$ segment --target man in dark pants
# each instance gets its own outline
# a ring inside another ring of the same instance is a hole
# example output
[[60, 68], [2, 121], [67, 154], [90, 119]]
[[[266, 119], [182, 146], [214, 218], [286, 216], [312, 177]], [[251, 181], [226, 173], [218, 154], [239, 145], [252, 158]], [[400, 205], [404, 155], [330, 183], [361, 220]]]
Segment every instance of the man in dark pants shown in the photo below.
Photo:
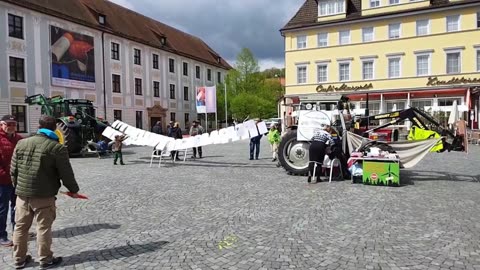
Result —
[[[202, 126], [198, 123], [200, 123], [199, 119], [192, 122], [194, 123], [190, 129], [190, 133], [189, 131], [190, 136], [195, 136], [203, 134], [204, 131]], [[196, 158], [197, 154], [197, 149], [199, 158], [202, 158], [202, 147], [193, 147], [193, 156], [190, 158]]]
[[14, 225], [15, 207], [15, 199], [14, 188], [11, 181], [10, 172], [10, 165], [15, 146], [22, 137], [16, 133], [17, 123], [14, 116], [10, 115], [5, 115], [0, 121], [0, 245], [5, 246], [13, 246], [13, 242], [8, 239], [6, 229], [8, 217], [9, 205], [10, 203], [11, 219], [11, 224]]
[[[258, 134], [260, 135], [251, 138], [250, 141], [250, 160], [253, 160], [254, 158], [254, 151], [255, 153], [255, 159], [258, 160], [259, 158], [260, 146], [260, 142], [263, 135], [261, 134]], [[257, 125], [260, 121], [261, 120], [257, 118], [256, 120], [255, 118], [255, 124]], [[259, 133], [258, 130], [258, 126], [257, 128], [257, 132]]]

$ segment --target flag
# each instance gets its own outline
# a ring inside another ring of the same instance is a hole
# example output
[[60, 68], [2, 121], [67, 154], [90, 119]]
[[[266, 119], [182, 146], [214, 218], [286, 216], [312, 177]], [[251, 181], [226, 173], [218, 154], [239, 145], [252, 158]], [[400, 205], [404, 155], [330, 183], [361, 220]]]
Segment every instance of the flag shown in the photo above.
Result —
[[196, 92], [196, 103], [197, 113], [216, 113], [217, 108], [216, 107], [216, 87], [214, 86], [212, 87], [197, 87]]

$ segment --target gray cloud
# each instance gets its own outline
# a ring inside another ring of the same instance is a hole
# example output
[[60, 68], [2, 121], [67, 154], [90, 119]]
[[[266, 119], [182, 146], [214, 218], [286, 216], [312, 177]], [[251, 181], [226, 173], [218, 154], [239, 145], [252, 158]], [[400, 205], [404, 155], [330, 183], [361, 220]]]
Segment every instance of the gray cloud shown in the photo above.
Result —
[[197, 1], [187, 0], [110, 0], [116, 3], [200, 38], [226, 59], [233, 65], [237, 55], [243, 47], [249, 48], [258, 60], [261, 68], [278, 67], [284, 67], [284, 41], [278, 30], [285, 25], [303, 3], [304, 0], [204, 0]]

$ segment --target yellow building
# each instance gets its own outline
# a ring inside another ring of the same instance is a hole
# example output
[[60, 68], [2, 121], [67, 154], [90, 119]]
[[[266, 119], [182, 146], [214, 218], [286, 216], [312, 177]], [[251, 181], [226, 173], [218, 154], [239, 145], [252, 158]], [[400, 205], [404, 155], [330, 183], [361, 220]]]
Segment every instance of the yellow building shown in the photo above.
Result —
[[410, 106], [423, 108], [447, 119], [455, 100], [462, 117], [476, 128], [479, 114], [478, 96], [480, 81], [480, 1], [474, 0], [455, 1], [441, 0], [422, 1], [402, 0], [307, 0], [281, 31], [285, 39], [286, 97], [295, 101], [296, 97], [321, 92], [341, 92], [350, 97], [357, 109], [364, 109], [366, 105], [366, 93], [368, 93], [370, 115], [389, 111], [405, 109]]

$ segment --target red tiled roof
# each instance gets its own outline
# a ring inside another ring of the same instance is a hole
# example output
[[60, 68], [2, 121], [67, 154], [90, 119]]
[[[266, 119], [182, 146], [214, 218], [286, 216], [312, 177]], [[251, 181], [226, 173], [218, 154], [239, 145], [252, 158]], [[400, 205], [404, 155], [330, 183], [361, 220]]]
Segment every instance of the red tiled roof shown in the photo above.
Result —
[[[211, 65], [226, 69], [233, 68], [201, 39], [167, 25], [108, 1], [104, 0], [0, 0], [6, 2], [33, 10], [103, 31], [150, 46], [199, 61]], [[99, 25], [97, 18], [99, 14], [106, 15], [106, 26]], [[166, 36], [166, 45], [162, 45], [160, 38]]]

